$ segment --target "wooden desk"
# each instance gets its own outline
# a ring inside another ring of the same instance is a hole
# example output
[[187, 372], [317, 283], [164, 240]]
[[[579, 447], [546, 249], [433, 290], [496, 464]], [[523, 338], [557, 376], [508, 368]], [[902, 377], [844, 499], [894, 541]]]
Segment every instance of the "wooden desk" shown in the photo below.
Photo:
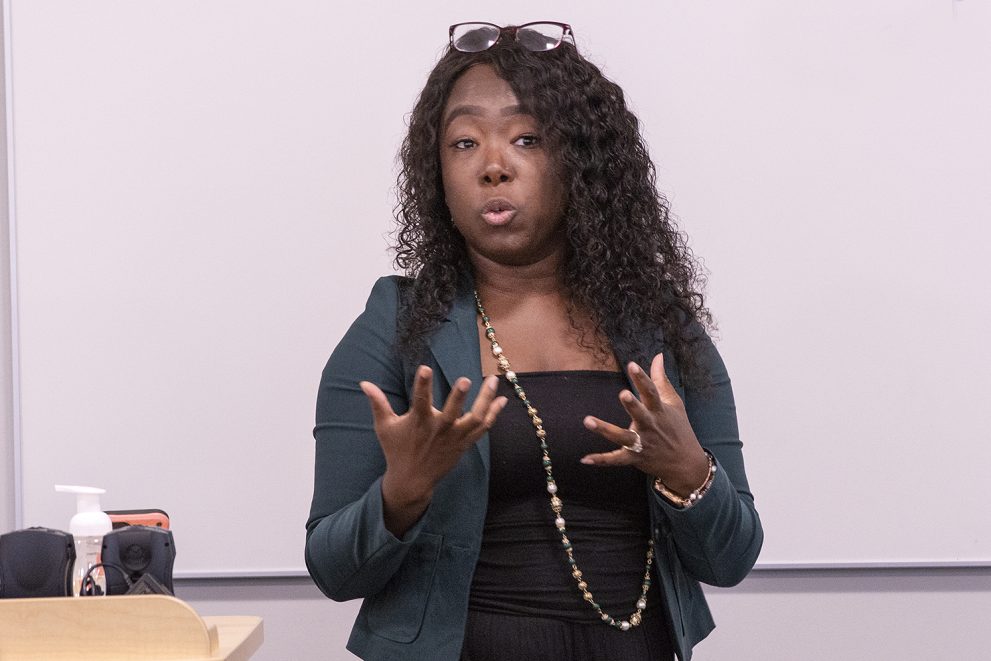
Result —
[[0, 600], [0, 661], [246, 661], [261, 645], [263, 638], [262, 618], [246, 616], [200, 617], [190, 606], [173, 597], [157, 595], [103, 597], [16, 599]]

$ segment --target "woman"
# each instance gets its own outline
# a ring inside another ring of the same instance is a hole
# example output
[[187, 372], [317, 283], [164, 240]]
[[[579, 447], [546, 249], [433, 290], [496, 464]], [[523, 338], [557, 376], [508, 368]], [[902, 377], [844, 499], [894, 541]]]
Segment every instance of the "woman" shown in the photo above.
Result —
[[698, 581], [725, 586], [740, 582], [756, 561], [763, 535], [745, 476], [729, 378], [704, 329], [708, 321], [695, 264], [655, 188], [654, 169], [620, 89], [577, 53], [569, 26], [552, 22], [504, 28], [478, 23], [451, 26], [451, 46], [432, 72], [411, 117], [402, 152], [396, 262], [410, 276], [382, 278], [324, 370], [317, 407], [315, 490], [307, 534], [306, 561], [315, 583], [333, 600], [365, 598], [347, 647], [364, 659], [485, 660], [492, 659], [684, 659], [713, 626]]

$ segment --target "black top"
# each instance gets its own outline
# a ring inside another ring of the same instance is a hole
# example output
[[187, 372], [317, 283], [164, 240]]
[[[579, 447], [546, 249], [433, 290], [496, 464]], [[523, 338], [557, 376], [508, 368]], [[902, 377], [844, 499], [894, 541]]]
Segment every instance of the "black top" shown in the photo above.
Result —
[[[519, 372], [518, 380], [543, 422], [569, 538], [574, 548], [574, 556], [596, 601], [612, 616], [624, 619], [635, 610], [643, 579], [649, 527], [649, 515], [645, 492], [648, 476], [633, 467], [593, 467], [578, 462], [585, 454], [615, 450], [616, 445], [585, 429], [581, 421], [587, 414], [626, 427], [631, 419], [618, 400], [618, 393], [628, 385], [623, 373], [598, 371]], [[487, 514], [480, 553], [470, 592], [470, 609], [505, 614], [532, 615], [577, 621], [599, 621], [599, 615], [585, 602], [572, 576], [552, 512], [539, 442], [525, 408], [504, 377], [500, 378], [499, 393], [511, 399], [490, 431], [490, 483]], [[648, 608], [657, 602], [656, 588], [648, 594]]]

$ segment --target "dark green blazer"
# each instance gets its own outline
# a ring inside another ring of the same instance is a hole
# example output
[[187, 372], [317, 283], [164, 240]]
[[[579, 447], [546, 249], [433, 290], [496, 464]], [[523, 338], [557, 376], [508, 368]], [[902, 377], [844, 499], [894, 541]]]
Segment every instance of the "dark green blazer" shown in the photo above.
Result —
[[[380, 386], [398, 413], [408, 409], [415, 364], [397, 355], [395, 343], [401, 277], [380, 278], [373, 289], [363, 314], [356, 320], [333, 353], [323, 373], [317, 404], [315, 486], [307, 528], [306, 563], [313, 580], [328, 597], [339, 601], [364, 598], [347, 647], [364, 660], [457, 661], [462, 646], [470, 586], [482, 536], [488, 492], [489, 440], [484, 435], [437, 487], [430, 506], [418, 523], [400, 540], [387, 531], [383, 523], [380, 481], [386, 465], [374, 431], [370, 408], [357, 383], [365, 379]], [[704, 396], [682, 388], [673, 356], [664, 355], [668, 376], [685, 402], [691, 424], [703, 446], [712, 453], [720, 467], [706, 496], [689, 510], [676, 509], [651, 489], [646, 490], [657, 557], [654, 565], [670, 629], [680, 660], [689, 661], [692, 647], [714, 627], [699, 582], [728, 587], [744, 579], [756, 560], [764, 537], [745, 474], [730, 383], [721, 359], [706, 337], [705, 361], [715, 387]], [[482, 381], [476, 313], [471, 291], [463, 291], [429, 342], [430, 355], [423, 361], [434, 370], [434, 402], [444, 402], [456, 378], [466, 376], [473, 381], [467, 404], [473, 400]], [[661, 341], [650, 341], [651, 355], [664, 350]]]

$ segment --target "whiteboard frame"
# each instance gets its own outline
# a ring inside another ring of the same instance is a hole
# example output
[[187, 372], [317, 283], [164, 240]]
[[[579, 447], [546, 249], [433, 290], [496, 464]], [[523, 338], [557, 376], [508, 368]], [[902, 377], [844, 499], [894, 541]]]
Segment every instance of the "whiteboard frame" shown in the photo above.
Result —
[[15, 528], [23, 528], [23, 492], [20, 378], [19, 323], [18, 311], [16, 205], [14, 127], [12, 95], [13, 88], [12, 73], [11, 1], [3, 0], [4, 80], [4, 99], [7, 179], [5, 183], [7, 191], [9, 282], [11, 352], [9, 357], [11, 364], [11, 408], [12, 422], [14, 518]]
[[[826, 571], [859, 570], [966, 569], [978, 569], [991, 568], [991, 561], [962, 561], [958, 562], [942, 561], [920, 562], [850, 562], [828, 563], [757, 563], [752, 572], [773, 571]], [[205, 571], [188, 570], [175, 573], [175, 579], [223, 579], [246, 578], [305, 578], [309, 576], [308, 572], [292, 570], [278, 571], [253, 570], [249, 571]]]
[[[11, 0], [3, 0], [3, 6], [5, 125], [7, 144], [6, 161], [7, 165], [8, 221], [10, 295], [11, 373], [14, 522], [17, 528], [24, 526], [24, 509], [23, 446], [21, 408], [21, 378], [18, 288], [16, 180], [13, 103], [11, 11]], [[928, 561], [872, 561], [858, 562], [796, 563], [782, 562], [758, 563], [754, 570], [909, 569], [978, 568], [991, 567], [991, 560], [972, 560], [952, 561], [932, 560]], [[177, 572], [177, 578], [289, 577], [306, 576], [306, 571], [292, 569], [280, 570], [233, 570], [229, 571], [193, 570]]]

